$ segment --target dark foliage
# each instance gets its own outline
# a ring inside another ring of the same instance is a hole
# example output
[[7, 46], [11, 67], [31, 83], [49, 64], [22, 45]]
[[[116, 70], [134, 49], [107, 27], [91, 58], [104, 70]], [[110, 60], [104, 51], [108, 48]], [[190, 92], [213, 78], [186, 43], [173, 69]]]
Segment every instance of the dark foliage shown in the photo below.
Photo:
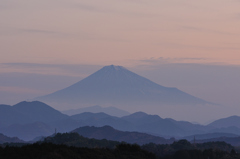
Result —
[[0, 158], [7, 159], [41, 159], [45, 159], [49, 158], [54, 159], [154, 159], [155, 157], [154, 155], [146, 151], [142, 150], [139, 146], [135, 145], [122, 144], [117, 147], [116, 149], [96, 148], [88, 148], [70, 147], [66, 145], [61, 145], [50, 143], [34, 143], [36, 144], [21, 146], [23, 147], [15, 147], [7, 146], [4, 148], [0, 148]]
[[61, 134], [59, 133], [54, 136], [46, 138], [44, 141], [33, 144], [26, 145], [18, 143], [4, 144], [0, 145], [0, 159], [10, 159], [14, 158], [23, 159], [43, 159], [48, 158], [55, 159], [92, 159], [90, 158], [99, 159], [152, 159], [156, 158], [161, 159], [224, 159], [240, 159], [240, 155], [236, 152], [232, 146], [224, 142], [212, 142], [200, 144], [192, 144], [186, 140], [180, 140], [169, 145], [165, 144], [165, 145], [154, 144], [152, 143], [141, 146], [134, 144], [130, 144], [122, 143], [114, 141], [104, 140], [89, 139], [81, 136], [76, 133], [65, 133]]
[[236, 154], [237, 153], [233, 154], [226, 151], [218, 150], [209, 149], [203, 150], [199, 150], [195, 149], [193, 150], [180, 150], [175, 153], [172, 155], [165, 156], [159, 159], [239, 159], [240, 157], [240, 155]]
[[142, 146], [143, 149], [153, 153], [161, 157], [169, 155], [173, 155], [175, 153], [179, 151], [185, 151], [189, 152], [194, 150], [203, 151], [209, 149], [216, 150], [217, 152], [217, 150], [229, 152], [233, 149], [234, 149], [234, 147], [224, 142], [211, 142], [200, 144], [192, 144], [186, 140], [179, 140], [179, 141], [172, 143], [174, 144], [166, 145], [168, 144], [162, 145], [158, 145], [153, 143], [147, 144]]

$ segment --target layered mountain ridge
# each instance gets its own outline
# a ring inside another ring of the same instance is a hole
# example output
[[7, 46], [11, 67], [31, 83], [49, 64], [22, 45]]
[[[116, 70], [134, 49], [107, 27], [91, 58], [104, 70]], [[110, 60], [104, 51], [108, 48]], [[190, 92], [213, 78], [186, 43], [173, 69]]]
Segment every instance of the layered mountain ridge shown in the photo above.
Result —
[[[173, 119], [167, 118], [164, 119], [157, 115], [150, 115], [146, 113], [142, 112], [138, 112], [125, 116], [121, 117], [117, 117], [113, 116], [103, 113], [94, 113], [86, 112], [70, 116], [63, 114], [57, 110], [41, 102], [35, 101], [33, 102], [21, 102], [17, 104], [12, 106], [6, 105], [0, 105], [0, 119], [1, 123], [0, 128], [0, 133], [10, 137], [17, 137], [26, 141], [27, 141], [39, 136], [45, 136], [52, 135], [55, 131], [60, 132], [69, 132], [77, 128], [85, 126], [89, 126], [102, 127], [107, 125], [117, 130], [124, 131], [145, 133], [157, 136], [166, 137], [181, 137], [199, 134], [201, 134], [207, 138], [209, 133], [214, 134], [210, 137], [228, 136], [229, 137], [233, 136], [240, 135], [240, 128], [236, 127], [238, 125], [232, 125], [228, 127], [230, 125], [226, 125], [220, 128], [209, 125], [205, 126], [191, 123], [184, 121], [177, 121]], [[236, 124], [238, 120], [234, 123]]]

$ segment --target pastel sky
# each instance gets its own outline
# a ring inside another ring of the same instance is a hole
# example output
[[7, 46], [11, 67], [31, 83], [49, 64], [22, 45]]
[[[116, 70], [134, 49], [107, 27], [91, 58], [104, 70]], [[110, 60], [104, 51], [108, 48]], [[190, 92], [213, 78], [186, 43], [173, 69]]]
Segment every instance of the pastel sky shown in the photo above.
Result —
[[[238, 82], [240, 78], [240, 0], [122, 0], [43, 0], [39, 1], [33, 0], [1, 0], [0, 5], [0, 96], [0, 103], [13, 104], [18, 101], [56, 91], [76, 82], [104, 66], [112, 64], [124, 66], [162, 85], [175, 87], [199, 97], [229, 106], [234, 114], [239, 106], [240, 87]], [[236, 113], [240, 113], [240, 108]]]
[[43, 0], [39, 1], [23, 0], [19, 1], [15, 0], [1, 0], [0, 5], [0, 33], [1, 63], [12, 62], [52, 63], [89, 64], [102, 64], [115, 63], [124, 64], [129, 60], [141, 60], [154, 58], [191, 59], [195, 61], [240, 64], [239, 44], [240, 36], [240, 0], [234, 0], [170, 0], [103, 0], [99, 1], [95, 0]]

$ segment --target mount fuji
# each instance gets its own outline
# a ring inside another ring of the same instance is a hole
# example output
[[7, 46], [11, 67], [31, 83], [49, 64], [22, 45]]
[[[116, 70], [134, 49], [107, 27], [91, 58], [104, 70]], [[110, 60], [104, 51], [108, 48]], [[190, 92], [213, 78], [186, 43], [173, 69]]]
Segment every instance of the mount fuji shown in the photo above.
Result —
[[[35, 99], [50, 104], [56, 108], [64, 110], [96, 105], [106, 106], [112, 106], [127, 110], [131, 112], [140, 111], [144, 111], [150, 113], [157, 111], [162, 111], [158, 108], [173, 106], [175, 108], [181, 106], [185, 106], [206, 105], [210, 103], [202, 99], [195, 97], [180, 90], [176, 88], [166, 87], [162, 86], [132, 72], [121, 66], [109, 65], [111, 66], [106, 66], [82, 80], [68, 87], [45, 96], [39, 97]], [[151, 112], [148, 110], [154, 110]]]

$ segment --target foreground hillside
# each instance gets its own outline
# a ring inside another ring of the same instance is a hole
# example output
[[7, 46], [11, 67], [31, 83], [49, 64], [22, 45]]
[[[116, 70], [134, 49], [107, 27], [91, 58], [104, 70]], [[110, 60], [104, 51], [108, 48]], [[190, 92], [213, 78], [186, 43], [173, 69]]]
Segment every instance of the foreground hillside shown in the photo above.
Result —
[[14, 159], [48, 159], [46, 158], [53, 159], [121, 159], [125, 158], [132, 159], [154, 159], [155, 157], [153, 154], [143, 150], [138, 146], [132, 145], [121, 145], [117, 146], [117, 148], [113, 150], [102, 148], [83, 148], [71, 147], [64, 145], [59, 145], [48, 143], [44, 143], [40, 144], [36, 144], [28, 145], [21, 147], [9, 147], [1, 148], [0, 146], [0, 154], [1, 158]]
[[44, 141], [32, 144], [21, 146], [18, 143], [17, 146], [12, 146], [15, 144], [8, 145], [0, 145], [0, 157], [10, 159], [14, 158], [35, 159], [49, 158], [54, 159], [69, 159], [67, 158], [76, 159], [92, 159], [90, 158], [99, 159], [125, 159], [123, 158], [130, 159], [185, 159], [205, 159], [209, 158], [214, 159], [236, 159], [240, 157], [233, 148], [232, 146], [223, 142], [214, 142], [199, 144], [192, 144], [185, 140], [181, 140], [169, 145], [165, 145], [155, 144], [152, 143], [141, 146], [134, 144], [134, 145], [117, 142], [116, 141], [102, 140], [91, 139], [85, 138], [75, 133], [67, 133], [61, 134], [59, 133], [54, 136], [46, 138]]
[[191, 150], [179, 150], [173, 154], [161, 157], [155, 155], [140, 148], [139, 146], [135, 145], [122, 144], [118, 145], [115, 149], [95, 148], [85, 148], [71, 147], [64, 145], [58, 145], [50, 143], [43, 143], [41, 144], [36, 144], [28, 145], [21, 147], [10, 147], [0, 148], [0, 154], [1, 158], [14, 159], [18, 158], [19, 159], [43, 159], [47, 158], [56, 159], [205, 159], [209, 158], [214, 159], [239, 159], [240, 156], [233, 150], [230, 153], [226, 151], [218, 150], [207, 149], [202, 151], [197, 149]]

